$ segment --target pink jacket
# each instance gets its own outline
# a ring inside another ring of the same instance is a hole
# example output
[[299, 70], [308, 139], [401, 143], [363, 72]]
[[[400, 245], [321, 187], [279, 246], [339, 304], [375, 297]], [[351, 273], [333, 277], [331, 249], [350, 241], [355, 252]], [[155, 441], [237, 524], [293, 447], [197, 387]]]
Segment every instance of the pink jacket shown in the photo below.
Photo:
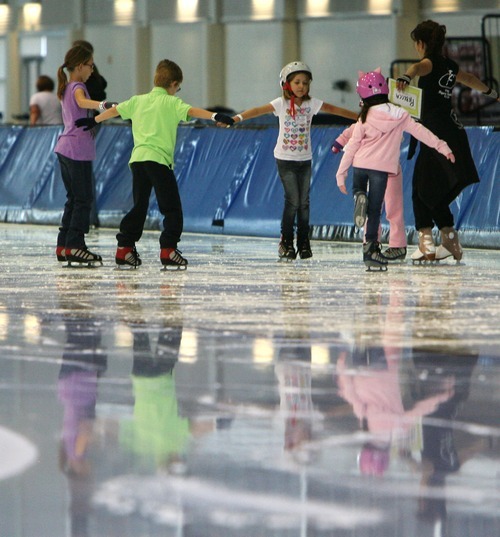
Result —
[[390, 103], [386, 103], [370, 107], [365, 123], [358, 121], [355, 125], [351, 138], [344, 149], [344, 153], [337, 172], [337, 186], [344, 185], [350, 166], [387, 172], [391, 174], [397, 174], [400, 156], [400, 149], [403, 132], [408, 132], [423, 143], [435, 149], [445, 156], [452, 152], [447, 144], [422, 125], [413, 120], [405, 110]]

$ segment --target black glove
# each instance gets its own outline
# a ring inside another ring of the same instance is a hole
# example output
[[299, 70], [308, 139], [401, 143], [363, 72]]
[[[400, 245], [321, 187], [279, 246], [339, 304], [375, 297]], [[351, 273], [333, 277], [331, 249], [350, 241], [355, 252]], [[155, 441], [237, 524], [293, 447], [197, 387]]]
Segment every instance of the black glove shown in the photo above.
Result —
[[80, 118], [75, 121], [75, 126], [79, 128], [84, 127], [83, 129], [84, 131], [88, 131], [95, 127], [97, 124], [93, 116], [88, 118]]
[[229, 116], [225, 114], [221, 113], [214, 113], [211, 118], [214, 122], [219, 123], [223, 123], [227, 125], [227, 126], [231, 126], [234, 124], [234, 120]]
[[408, 75], [404, 74], [406, 75], [402, 75], [395, 80], [399, 83], [403, 83], [407, 85], [409, 85], [411, 81], [411, 79]]

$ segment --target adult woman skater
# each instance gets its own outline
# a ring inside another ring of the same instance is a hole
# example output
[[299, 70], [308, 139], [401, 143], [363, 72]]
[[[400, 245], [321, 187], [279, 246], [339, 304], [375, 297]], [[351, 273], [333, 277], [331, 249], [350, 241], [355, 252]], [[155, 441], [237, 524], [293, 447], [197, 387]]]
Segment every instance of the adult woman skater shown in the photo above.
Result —
[[[453, 152], [457, 161], [453, 164], [433, 149], [422, 144], [414, 168], [412, 197], [416, 228], [419, 235], [419, 249], [411, 255], [414, 261], [438, 260], [453, 256], [456, 261], [460, 261], [463, 254], [454, 225], [454, 218], [449, 206], [464, 188], [480, 180], [472, 157], [466, 132], [458, 120], [451, 104], [452, 89], [457, 82], [481, 92], [487, 96], [498, 100], [498, 94], [472, 74], [462, 71], [457, 63], [443, 55], [446, 31], [446, 27], [431, 20], [426, 20], [417, 25], [410, 35], [421, 60], [408, 68], [403, 76], [397, 79], [398, 89], [403, 90], [415, 76], [419, 77], [418, 85], [423, 91], [423, 102], [421, 122], [438, 137], [446, 141]], [[436, 248], [431, 234], [435, 224], [441, 232], [441, 244]]]

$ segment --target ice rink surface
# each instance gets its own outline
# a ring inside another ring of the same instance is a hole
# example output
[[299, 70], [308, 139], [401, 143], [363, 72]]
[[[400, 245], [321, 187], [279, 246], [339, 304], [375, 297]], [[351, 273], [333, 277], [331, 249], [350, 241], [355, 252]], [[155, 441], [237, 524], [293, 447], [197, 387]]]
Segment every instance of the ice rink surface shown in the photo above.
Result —
[[494, 537], [500, 534], [500, 251], [466, 249], [462, 265], [444, 262], [436, 266], [392, 265], [386, 273], [365, 273], [360, 244], [313, 241], [313, 260], [277, 263], [277, 239], [185, 234], [179, 246], [189, 263], [187, 272], [160, 272], [158, 232], [146, 232], [137, 246], [144, 264], [136, 271], [114, 270], [115, 230], [99, 229], [88, 234], [88, 246], [105, 258], [103, 268], [62, 269], [54, 257], [57, 227], [1, 224], [0, 231], [0, 537], [250, 537]]

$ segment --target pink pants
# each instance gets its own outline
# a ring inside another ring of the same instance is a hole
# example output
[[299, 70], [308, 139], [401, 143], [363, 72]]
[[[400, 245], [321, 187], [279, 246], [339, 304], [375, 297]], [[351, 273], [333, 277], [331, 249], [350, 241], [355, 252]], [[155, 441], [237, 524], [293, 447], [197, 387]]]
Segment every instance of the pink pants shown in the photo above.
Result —
[[[389, 247], [398, 248], [407, 246], [404, 218], [403, 195], [403, 180], [400, 166], [396, 175], [389, 174], [384, 200], [386, 216], [389, 223]], [[381, 237], [381, 227], [379, 230], [379, 242]], [[365, 228], [366, 231], [366, 223]]]

